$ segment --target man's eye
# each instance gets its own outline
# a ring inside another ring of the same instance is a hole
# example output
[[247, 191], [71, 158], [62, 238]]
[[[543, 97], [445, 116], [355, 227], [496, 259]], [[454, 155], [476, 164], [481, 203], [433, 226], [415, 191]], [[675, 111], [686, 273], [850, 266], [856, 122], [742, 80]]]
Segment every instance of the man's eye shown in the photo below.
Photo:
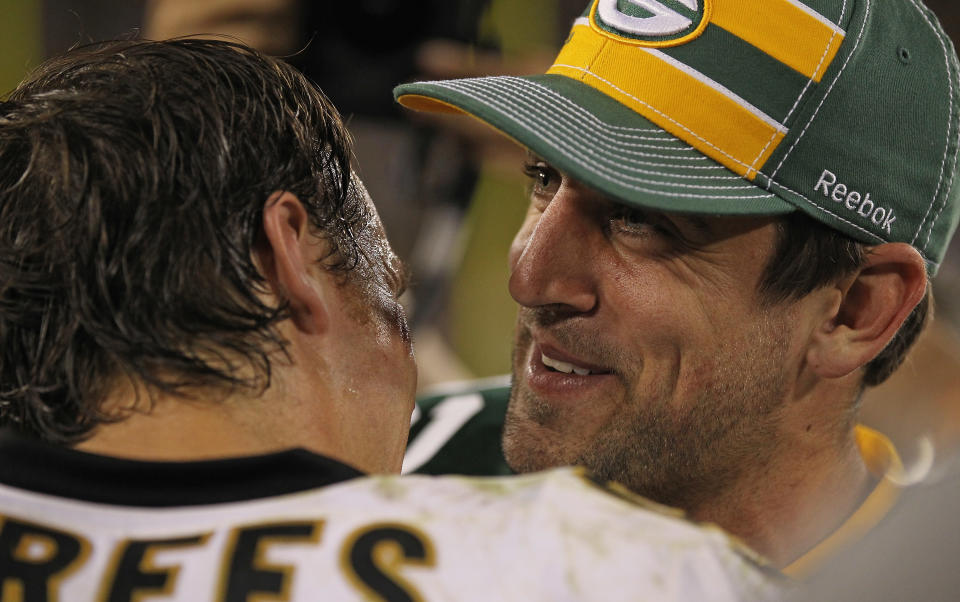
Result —
[[616, 209], [611, 216], [611, 223], [616, 226], [623, 229], [634, 229], [643, 227], [650, 224], [647, 214], [642, 210], [635, 208], [621, 206]]
[[554, 169], [543, 163], [528, 163], [524, 165], [523, 172], [531, 181], [530, 185], [532, 194], [542, 195], [549, 194], [558, 187], [560, 178], [558, 173]]
[[655, 216], [639, 208], [618, 206], [613, 212], [610, 218], [610, 227], [612, 232], [633, 236], [646, 236], [655, 233], [669, 233], [668, 229], [664, 227], [662, 221]]

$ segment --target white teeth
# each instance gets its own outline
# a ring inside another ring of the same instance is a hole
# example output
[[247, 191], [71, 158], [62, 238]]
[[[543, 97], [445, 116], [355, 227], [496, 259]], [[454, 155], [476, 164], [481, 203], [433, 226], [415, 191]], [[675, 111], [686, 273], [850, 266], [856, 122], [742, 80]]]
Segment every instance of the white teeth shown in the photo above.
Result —
[[560, 372], [569, 374], [572, 373], [583, 376], [591, 374], [589, 369], [577, 367], [570, 363], [551, 358], [542, 353], [541, 354], [541, 359], [543, 364]]

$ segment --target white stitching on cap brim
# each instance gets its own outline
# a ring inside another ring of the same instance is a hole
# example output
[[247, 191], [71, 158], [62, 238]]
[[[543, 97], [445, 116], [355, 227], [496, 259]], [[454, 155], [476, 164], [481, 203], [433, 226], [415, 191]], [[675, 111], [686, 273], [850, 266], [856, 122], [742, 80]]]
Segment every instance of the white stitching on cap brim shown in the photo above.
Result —
[[[548, 127], [545, 123], [532, 124], [523, 118], [527, 115], [515, 104], [497, 95], [486, 93], [486, 88], [480, 87], [479, 91], [462, 87], [458, 88], [450, 84], [463, 84], [462, 80], [458, 82], [440, 82], [434, 85], [446, 88], [482, 103], [514, 121], [517, 125], [547, 144], [564, 152], [571, 161], [585, 169], [601, 175], [607, 180], [630, 190], [669, 197], [697, 199], [737, 199], [742, 200], [771, 198], [776, 195], [770, 193], [759, 195], [714, 195], [696, 194], [692, 190], [718, 190], [729, 191], [739, 189], [757, 191], [758, 187], [748, 184], [743, 187], [717, 186], [699, 186], [674, 182], [664, 182], [630, 176], [608, 168], [602, 163], [593, 160], [580, 149], [567, 143], [563, 137], [556, 136], [560, 129]], [[633, 182], [658, 186], [684, 188], [688, 193], [676, 193], [636, 186]], [[606, 161], [608, 165], [628, 170], [632, 169], [632, 165]], [[532, 113], [539, 113], [545, 117], [550, 117], [541, 106], [533, 105]], [[662, 176], [670, 177], [669, 173]]]
[[[575, 128], [562, 112], [552, 113], [542, 105], [528, 101], [526, 95], [520, 94], [518, 90], [487, 80], [481, 84], [468, 80], [451, 82], [451, 89], [470, 95], [488, 105], [496, 105], [501, 112], [518, 122], [520, 116], [538, 112], [545, 117], [554, 128], [552, 138], [560, 137], [577, 139], [591, 145], [604, 145], [600, 140], [587, 134], [585, 130]], [[614, 168], [674, 180], [692, 179], [700, 181], [722, 180], [742, 183], [742, 186], [718, 186], [706, 184], [695, 184], [637, 178], [622, 173], [624, 177], [643, 183], [690, 189], [715, 190], [747, 190], [756, 191], [757, 187], [746, 182], [739, 176], [732, 174], [728, 176], [706, 176], [653, 172], [636, 167], [634, 163], [626, 163], [618, 160], [620, 155], [599, 150], [593, 157]], [[601, 163], [587, 158], [588, 163], [598, 167]]]
[[[709, 158], [701, 154], [694, 148], [663, 130], [658, 131], [680, 146], [674, 149], [698, 153], [691, 157], [677, 157], [670, 155], [651, 154], [627, 149], [644, 148], [662, 148], [617, 141], [617, 138], [642, 139], [645, 137], [627, 136], [616, 131], [625, 128], [605, 123], [588, 111], [548, 88], [520, 78], [495, 78], [508, 81], [540, 99], [547, 105], [558, 110], [557, 114], [562, 120], [568, 116], [577, 117], [586, 122], [595, 130], [604, 132], [604, 140], [611, 142], [609, 146], [626, 149], [616, 153], [657, 158], [666, 158], [704, 162], [710, 162]], [[730, 172], [726, 167], [718, 164], [700, 166], [684, 165], [684, 170], [702, 170]], [[660, 163], [639, 161], [635, 163], [656, 167], [677, 167], [676, 163]], [[740, 176], [732, 175], [724, 176], [740, 180]], [[590, 136], [591, 132], [584, 131], [584, 135]]]
[[[516, 99], [528, 108], [542, 106], [557, 110], [551, 116], [561, 124], [566, 133], [586, 139], [592, 144], [598, 147], [598, 152], [610, 157], [612, 164], [632, 167], [638, 165], [678, 168], [676, 164], [635, 161], [628, 163], [620, 163], [616, 161], [624, 155], [649, 156], [649, 154], [627, 149], [636, 148], [647, 148], [641, 145], [630, 145], [621, 143], [617, 145], [608, 144], [603, 138], [595, 136], [591, 131], [576, 127], [575, 123], [568, 118], [571, 113], [584, 110], [577, 105], [568, 103], [568, 107], [558, 103], [556, 99], [567, 100], [557, 94], [557, 99], [551, 98], [548, 94], [550, 90], [518, 78], [509, 84], [519, 84], [518, 88], [530, 94], [516, 95], [517, 89], [507, 83], [493, 79], [485, 80], [483, 86], [492, 88], [508, 94], [514, 94]], [[710, 165], [708, 166], [683, 166], [683, 169], [722, 171], [726, 175], [718, 176], [681, 174], [673, 174], [672, 177], [683, 179], [690, 179], [743, 182], [743, 178], [731, 172], [721, 165]], [[650, 172], [635, 167], [636, 172], [652, 175], [664, 175], [659, 172]], [[527, 99], [531, 95], [542, 101], [542, 105], [533, 104]], [[685, 148], [676, 148], [677, 151], [697, 151], [681, 142]], [[698, 154], [697, 159], [707, 159]], [[746, 186], [746, 188], [755, 188], [755, 186]], [[688, 158], [678, 157], [683, 160]], [[628, 147], [623, 149], [617, 147]]]
[[[654, 140], [662, 142], [672, 142], [678, 145], [677, 150], [695, 150], [691, 146], [659, 127], [636, 127], [615, 125], [604, 122], [588, 111], [572, 103], [568, 108], [572, 108], [585, 119], [591, 122], [597, 130], [603, 131], [605, 135], [612, 139], [635, 140]], [[489, 77], [472, 78], [457, 80], [443, 80], [418, 82], [418, 84], [438, 85], [443, 86], [452, 82], [485, 82], [491, 80], [505, 81], [519, 85], [527, 84], [541, 88], [545, 92], [551, 94], [561, 102], [568, 102], [566, 98], [543, 86], [519, 77], [511, 76], [491, 76]], [[641, 136], [636, 133], [655, 134], [657, 136]], [[706, 157], [698, 156], [697, 160], [706, 160]]]

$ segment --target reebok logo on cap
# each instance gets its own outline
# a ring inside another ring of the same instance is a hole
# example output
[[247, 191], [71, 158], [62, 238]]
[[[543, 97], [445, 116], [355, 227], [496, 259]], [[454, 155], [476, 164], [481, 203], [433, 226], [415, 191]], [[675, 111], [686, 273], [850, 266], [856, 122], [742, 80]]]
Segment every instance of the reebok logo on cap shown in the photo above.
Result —
[[838, 181], [838, 176], [829, 170], [824, 170], [813, 189], [850, 212], [855, 212], [860, 216], [868, 219], [887, 233], [892, 234], [891, 226], [897, 220], [893, 209], [878, 205], [871, 198], [871, 193], [867, 192], [865, 196], [858, 191], [849, 189], [847, 185]]

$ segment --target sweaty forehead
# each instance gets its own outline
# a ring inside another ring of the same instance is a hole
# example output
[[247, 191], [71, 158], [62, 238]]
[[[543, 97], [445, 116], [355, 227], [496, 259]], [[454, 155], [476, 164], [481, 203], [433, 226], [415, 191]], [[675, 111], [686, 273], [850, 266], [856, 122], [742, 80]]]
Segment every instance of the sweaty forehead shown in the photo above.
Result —
[[368, 227], [360, 238], [363, 248], [363, 253], [371, 269], [380, 275], [398, 296], [406, 289], [409, 281], [409, 271], [407, 266], [395, 253], [390, 243], [373, 199], [357, 174], [353, 171], [352, 176], [353, 193], [359, 195], [367, 209], [369, 218]]

